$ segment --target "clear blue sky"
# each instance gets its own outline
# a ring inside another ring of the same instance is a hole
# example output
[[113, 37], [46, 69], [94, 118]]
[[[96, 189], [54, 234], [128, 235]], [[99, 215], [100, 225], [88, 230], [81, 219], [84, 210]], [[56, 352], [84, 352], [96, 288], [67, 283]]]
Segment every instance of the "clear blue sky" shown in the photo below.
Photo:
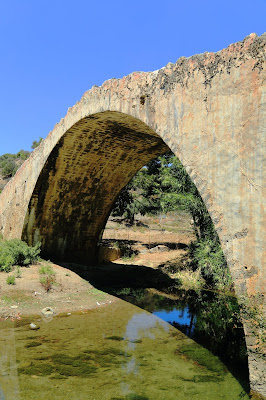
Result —
[[100, 85], [106, 80], [113, 77], [120, 78], [134, 71], [146, 71], [155, 70], [164, 66], [170, 61], [175, 62], [180, 56], [189, 56], [206, 51], [218, 51], [254, 32], [260, 35], [266, 31], [266, 0], [224, 0], [220, 2], [200, 0], [143, 0], [127, 1], [114, 0], [110, 1], [70, 0], [2, 0], [0, 12], [0, 72], [0, 114], [1, 128], [0, 155], [8, 152], [15, 153], [21, 149], [29, 150], [33, 140], [46, 136], [58, 121], [65, 116], [67, 109], [82, 97], [83, 93], [95, 84]]

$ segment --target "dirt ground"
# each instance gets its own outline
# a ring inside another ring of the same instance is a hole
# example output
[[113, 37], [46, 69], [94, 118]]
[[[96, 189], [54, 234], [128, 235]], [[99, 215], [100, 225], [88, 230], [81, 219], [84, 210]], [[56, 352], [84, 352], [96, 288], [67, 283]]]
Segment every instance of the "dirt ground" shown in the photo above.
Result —
[[55, 273], [56, 281], [51, 290], [47, 293], [39, 281], [40, 277], [39, 270], [41, 264], [33, 265], [21, 268], [21, 277], [16, 279], [16, 285], [8, 285], [6, 281], [7, 276], [14, 274], [14, 271], [8, 273], [4, 272], [0, 272], [0, 320], [9, 318], [14, 319], [19, 318], [23, 315], [34, 314], [41, 314], [42, 309], [46, 307], [51, 307], [55, 314], [86, 310], [102, 306], [117, 300], [108, 294], [100, 291], [95, 288], [88, 282], [81, 278], [79, 275], [67, 268], [51, 263]]
[[122, 246], [127, 243], [135, 253], [131, 260], [124, 257], [116, 261], [116, 263], [133, 263], [136, 265], [143, 265], [155, 268], [166, 262], [180, 257], [185, 254], [187, 247], [195, 238], [189, 215], [185, 213], [176, 215], [168, 216], [164, 218], [156, 217], [139, 217], [136, 224], [131, 227], [126, 227], [115, 220], [114, 218], [109, 220], [103, 235], [103, 243], [109, 245]]
[[[82, 279], [82, 266], [68, 265], [62, 266], [51, 263], [55, 273], [56, 281], [51, 290], [47, 293], [40, 283], [39, 264], [21, 268], [21, 277], [16, 277], [15, 285], [8, 285], [6, 280], [9, 275], [16, 275], [16, 270], [9, 273], [0, 272], [0, 320], [9, 318], [14, 319], [19, 318], [23, 315], [34, 314], [41, 314], [42, 308], [51, 307], [55, 313], [63, 313], [86, 310], [103, 306], [112, 302], [119, 301], [115, 297], [96, 289], [89, 281]], [[188, 216], [184, 215], [165, 218], [141, 218], [135, 226], [127, 227], [120, 222], [109, 219], [103, 237], [103, 245], [108, 246], [128, 245], [135, 253], [133, 257], [122, 257], [111, 264], [98, 267], [94, 266], [91, 271], [101, 268], [110, 270], [120, 264], [125, 265], [144, 266], [154, 269], [170, 260], [177, 259], [184, 255], [186, 247], [195, 238]]]

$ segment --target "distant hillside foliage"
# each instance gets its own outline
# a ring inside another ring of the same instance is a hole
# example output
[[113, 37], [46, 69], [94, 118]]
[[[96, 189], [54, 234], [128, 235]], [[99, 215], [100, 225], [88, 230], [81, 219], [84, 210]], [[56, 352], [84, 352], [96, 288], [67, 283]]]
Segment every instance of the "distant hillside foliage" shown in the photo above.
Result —
[[[0, 193], [8, 182], [15, 174], [16, 172], [23, 163], [29, 156], [31, 152], [29, 151], [21, 150], [15, 154], [6, 153], [6, 154], [0, 156]], [[43, 139], [40, 137], [38, 141], [33, 141], [31, 148], [34, 149], [40, 144]]]

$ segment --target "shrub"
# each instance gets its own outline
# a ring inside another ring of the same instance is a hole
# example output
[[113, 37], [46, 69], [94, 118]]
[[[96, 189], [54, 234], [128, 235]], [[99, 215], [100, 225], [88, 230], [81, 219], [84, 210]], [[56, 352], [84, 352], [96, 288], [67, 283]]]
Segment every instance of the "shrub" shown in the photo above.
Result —
[[40, 136], [38, 141], [36, 140], [33, 141], [31, 148], [34, 149], [38, 147], [42, 141], [44, 139], [41, 137]]
[[31, 264], [37, 261], [40, 253], [40, 243], [33, 247], [28, 246], [26, 243], [18, 239], [12, 239], [7, 241], [0, 241], [0, 270], [9, 271], [11, 270], [11, 266], [16, 265], [22, 266], [26, 266]]
[[179, 271], [172, 275], [171, 277], [175, 279], [181, 284], [182, 288], [186, 290], [190, 290], [191, 289], [196, 291], [197, 290], [204, 286], [204, 281], [202, 277], [200, 275], [200, 270], [198, 269], [195, 271], [191, 271], [187, 270]]
[[135, 254], [136, 255], [131, 247], [131, 245], [126, 243], [122, 243], [118, 245], [122, 253], [122, 258], [125, 260], [133, 260], [135, 258]]
[[211, 239], [212, 238], [204, 238], [190, 244], [189, 249], [189, 253], [192, 260], [192, 264], [194, 264], [194, 269], [199, 269], [204, 280], [210, 285], [219, 289], [228, 288], [232, 287], [232, 279], [221, 247], [219, 242]]
[[55, 273], [52, 266], [48, 264], [49, 265], [42, 265], [39, 269], [39, 273], [41, 276], [39, 282], [40, 280], [40, 283], [47, 293], [52, 289], [52, 287], [55, 283], [56, 282]]
[[53, 265], [47, 264], [46, 265], [42, 265], [39, 269], [39, 274], [44, 275], [54, 275], [55, 273], [52, 266]]
[[9, 275], [6, 280], [7, 284], [11, 285], [15, 285], [15, 276], [13, 275]]
[[21, 274], [22, 275], [20, 266], [17, 266], [16, 271], [16, 278], [21, 278]]

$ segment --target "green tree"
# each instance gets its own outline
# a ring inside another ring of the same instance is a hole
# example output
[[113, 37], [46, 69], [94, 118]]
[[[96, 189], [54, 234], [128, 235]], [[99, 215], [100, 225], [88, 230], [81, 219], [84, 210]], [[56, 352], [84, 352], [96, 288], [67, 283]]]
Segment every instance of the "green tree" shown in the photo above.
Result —
[[38, 141], [34, 140], [31, 146], [32, 149], [34, 149], [38, 147], [42, 141], [44, 139], [41, 137], [40, 136]]
[[197, 240], [189, 246], [189, 251], [191, 262], [191, 268], [200, 270], [202, 275], [209, 285], [221, 288], [223, 286], [231, 287], [231, 278], [219, 240], [210, 216], [202, 199], [196, 187], [187, 173], [180, 161], [172, 152], [169, 152], [155, 159], [141, 169], [131, 181], [122, 191], [115, 204], [113, 215], [123, 216], [133, 223], [135, 215], [139, 213], [143, 215], [148, 214], [152, 214], [165, 213], [173, 211], [185, 210], [191, 214], [195, 233]]
[[139, 213], [143, 215], [148, 214], [157, 214], [161, 212], [166, 213], [172, 211], [185, 210], [191, 213], [194, 224], [195, 233], [198, 239], [206, 237], [209, 231], [213, 230], [211, 220], [197, 189], [178, 158], [171, 152], [167, 153], [153, 160], [141, 169], [130, 182], [122, 191], [115, 204], [113, 215], [129, 217], [132, 222], [135, 214]]
[[22, 149], [17, 153], [17, 157], [24, 161], [29, 157], [30, 153], [29, 151], [26, 151]]
[[16, 154], [10, 154], [8, 153], [1, 156], [0, 157], [0, 171], [4, 179], [8, 179], [15, 175], [15, 174], [20, 165], [29, 157], [30, 151], [21, 150]]
[[206, 208], [196, 187], [178, 158], [172, 153], [168, 153], [166, 157], [161, 157], [161, 185], [162, 189], [161, 200], [161, 207], [164, 213], [171, 211], [186, 210], [191, 214], [193, 220], [195, 233], [198, 240], [199, 239], [205, 237], [211, 228], [212, 223]]
[[12, 159], [8, 159], [3, 163], [1, 164], [2, 168], [2, 170], [1, 171], [4, 178], [8, 178], [14, 175], [18, 168], [18, 166]]
[[132, 209], [132, 207], [134, 204], [133, 193], [132, 188], [133, 190], [133, 185], [132, 181], [131, 181], [122, 189], [116, 201], [112, 211], [112, 215], [116, 217], [126, 216], [125, 217], [125, 218], [130, 220], [133, 224], [135, 214]]
[[122, 190], [119, 195], [115, 203], [112, 213], [113, 216], [122, 216], [129, 221], [127, 222], [133, 223], [135, 215], [139, 213], [140, 215], [151, 214], [156, 214], [161, 211], [161, 185], [160, 181], [161, 161], [158, 157], [142, 168]]

